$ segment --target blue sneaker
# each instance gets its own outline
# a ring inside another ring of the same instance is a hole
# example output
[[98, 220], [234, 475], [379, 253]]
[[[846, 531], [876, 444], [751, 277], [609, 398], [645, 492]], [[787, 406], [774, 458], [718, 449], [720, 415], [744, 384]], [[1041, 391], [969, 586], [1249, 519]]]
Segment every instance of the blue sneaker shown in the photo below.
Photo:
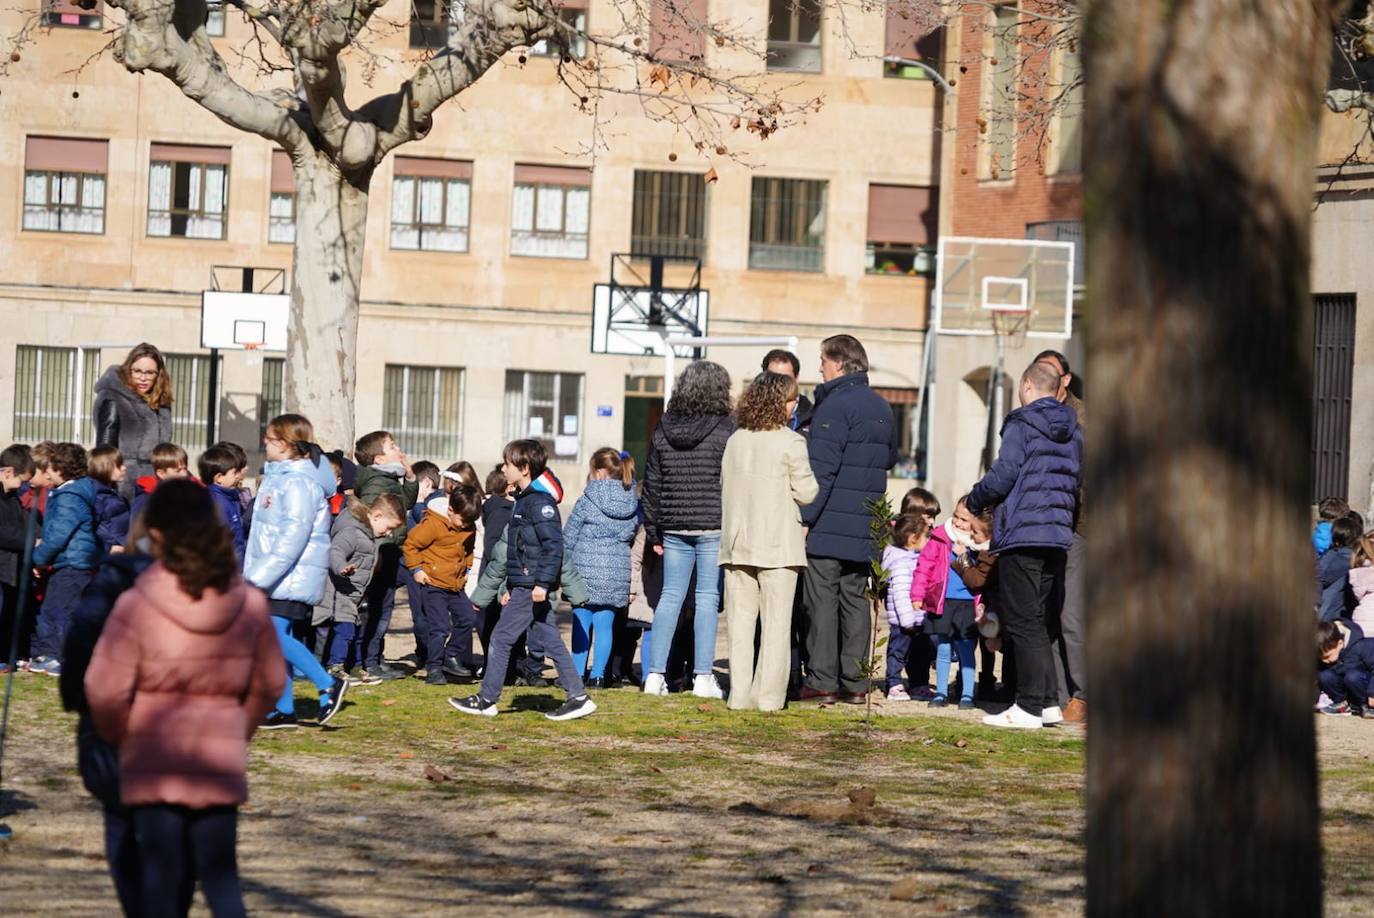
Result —
[[44, 656], [36, 659], [30, 663], [29, 672], [38, 673], [55, 677], [61, 676], [61, 662], [51, 657]]

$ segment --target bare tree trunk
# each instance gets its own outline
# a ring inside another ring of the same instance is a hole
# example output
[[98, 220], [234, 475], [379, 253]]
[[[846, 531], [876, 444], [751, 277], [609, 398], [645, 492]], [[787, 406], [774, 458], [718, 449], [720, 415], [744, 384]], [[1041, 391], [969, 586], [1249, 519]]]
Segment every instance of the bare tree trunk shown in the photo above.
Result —
[[1091, 697], [1088, 757], [1088, 912], [1097, 916], [1319, 915], [1321, 875], [1313, 718], [1315, 649], [1308, 506], [1311, 357], [1309, 229], [1318, 111], [1329, 62], [1330, 18], [1323, 0], [1260, 4], [1245, 0], [1096, 0], [1086, 23], [1090, 293], [1093, 303], [1088, 376], [1098, 408], [1089, 434], [1087, 492], [1092, 495], [1089, 555]]
[[300, 412], [312, 421], [318, 442], [327, 448], [351, 450], [354, 442], [354, 408], [359, 297], [368, 202], [368, 184], [372, 174], [346, 178], [324, 154], [309, 152], [295, 158], [296, 232], [291, 288], [292, 308], [285, 376], [285, 403], [287, 410]]

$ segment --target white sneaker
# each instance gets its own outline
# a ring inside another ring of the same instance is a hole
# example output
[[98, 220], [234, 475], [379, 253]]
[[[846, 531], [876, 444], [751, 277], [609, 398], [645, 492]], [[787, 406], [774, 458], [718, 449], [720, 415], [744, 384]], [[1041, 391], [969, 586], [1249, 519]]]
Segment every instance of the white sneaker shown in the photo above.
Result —
[[693, 694], [697, 697], [711, 699], [724, 699], [724, 693], [713, 674], [701, 674], [695, 676]]
[[1058, 706], [1051, 706], [1043, 709], [1041, 718], [1043, 726], [1054, 726], [1060, 724], [1063, 720], [1062, 709]]
[[1328, 695], [1323, 691], [1319, 696], [1314, 709], [1319, 711], [1332, 703]]
[[1030, 714], [1017, 705], [1013, 705], [1005, 711], [998, 714], [989, 715], [983, 718], [983, 724], [994, 727], [1033, 730], [1037, 730], [1043, 728], [1043, 722], [1041, 717]]
[[646, 675], [643, 687], [643, 692], [650, 695], [665, 696], [669, 694], [669, 692], [664, 675], [656, 673]]

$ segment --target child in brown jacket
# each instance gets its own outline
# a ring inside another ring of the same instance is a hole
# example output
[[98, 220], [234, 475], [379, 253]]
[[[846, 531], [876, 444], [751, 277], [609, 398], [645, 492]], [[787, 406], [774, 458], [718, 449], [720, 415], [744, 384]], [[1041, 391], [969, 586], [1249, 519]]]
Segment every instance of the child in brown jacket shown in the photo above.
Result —
[[116, 602], [93, 653], [83, 684], [92, 719], [101, 738], [118, 748], [121, 804], [129, 808], [141, 858], [141, 915], [170, 913], [197, 878], [215, 916], [245, 915], [236, 864], [237, 807], [247, 800], [247, 745], [255, 729], [280, 695], [286, 680], [285, 665], [264, 594], [241, 579], [232, 539], [204, 487], [189, 481], [169, 481], [151, 494], [142, 517], [155, 561]]
[[482, 496], [477, 488], [463, 484], [444, 497], [436, 497], [431, 500], [421, 521], [410, 530], [403, 545], [404, 562], [419, 586], [420, 608], [412, 610], [417, 634], [425, 652], [423, 666], [427, 685], [447, 685], [446, 673], [461, 679], [475, 676], [475, 662], [472, 657], [472, 634], [476, 624], [476, 611], [464, 588], [473, 563], [477, 520], [480, 516]]

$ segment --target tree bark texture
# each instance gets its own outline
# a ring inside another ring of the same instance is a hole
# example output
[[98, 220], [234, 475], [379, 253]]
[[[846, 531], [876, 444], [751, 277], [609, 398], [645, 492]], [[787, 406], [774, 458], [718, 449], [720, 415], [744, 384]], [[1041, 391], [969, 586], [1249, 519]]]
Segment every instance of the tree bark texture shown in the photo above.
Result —
[[317, 441], [327, 449], [340, 448], [350, 452], [354, 442], [354, 401], [359, 298], [371, 171], [344, 177], [326, 154], [308, 149], [293, 155], [296, 196], [296, 235], [291, 282], [291, 313], [284, 384], [286, 410], [303, 412], [313, 422]]
[[1094, 0], [1086, 19], [1088, 284], [1092, 303], [1088, 375], [1096, 409], [1087, 447], [1086, 493], [1092, 494], [1089, 562], [1090, 712], [1087, 779], [1088, 912], [1097, 916], [1318, 915], [1322, 907], [1314, 728], [1315, 652], [1309, 508], [1311, 356], [1309, 228], [1319, 109], [1330, 57], [1330, 9], [1324, 0], [1258, 4], [1247, 0]]

